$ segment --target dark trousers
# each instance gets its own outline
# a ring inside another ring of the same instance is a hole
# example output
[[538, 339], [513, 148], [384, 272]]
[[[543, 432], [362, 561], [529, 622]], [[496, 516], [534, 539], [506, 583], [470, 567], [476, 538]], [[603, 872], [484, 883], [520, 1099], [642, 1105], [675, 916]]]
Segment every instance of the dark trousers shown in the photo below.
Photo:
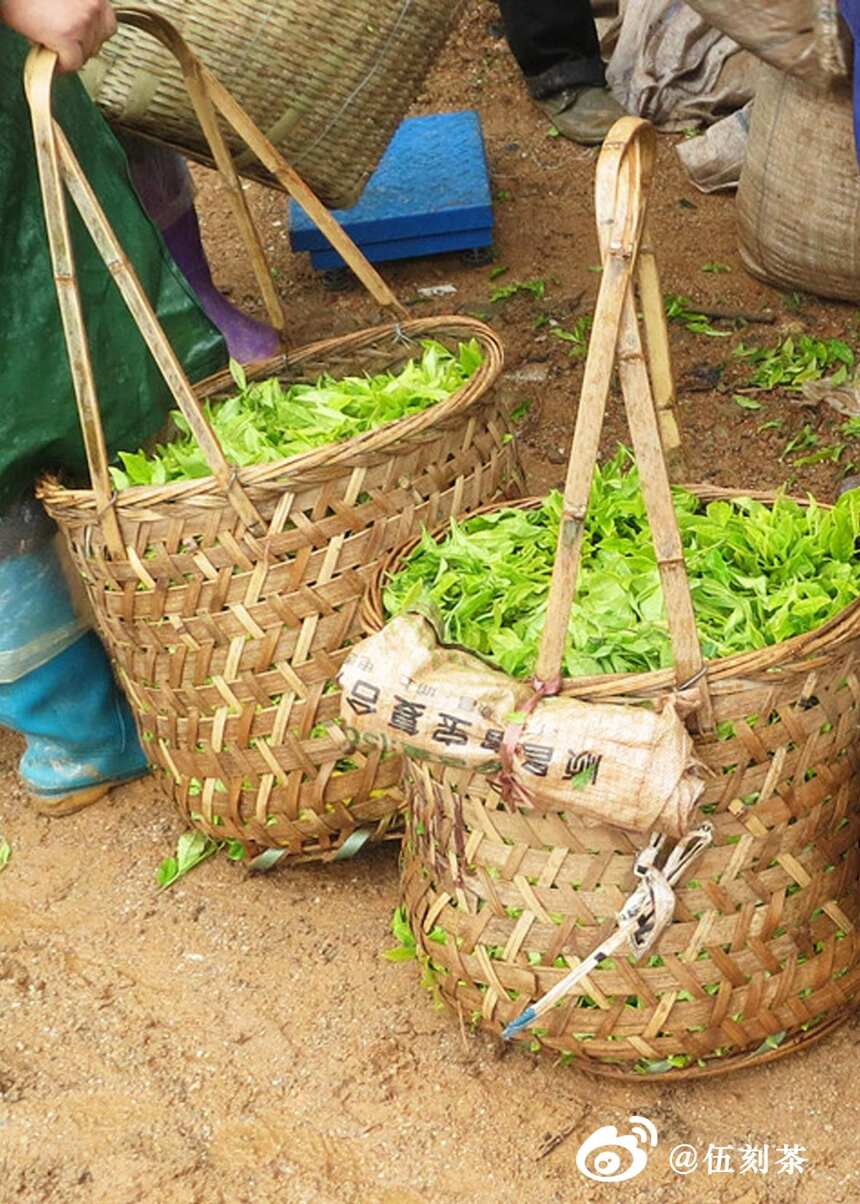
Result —
[[587, 85], [603, 85], [605, 81], [597, 34], [589, 0], [499, 0], [507, 40], [524, 76], [530, 93], [539, 100], [569, 87]]

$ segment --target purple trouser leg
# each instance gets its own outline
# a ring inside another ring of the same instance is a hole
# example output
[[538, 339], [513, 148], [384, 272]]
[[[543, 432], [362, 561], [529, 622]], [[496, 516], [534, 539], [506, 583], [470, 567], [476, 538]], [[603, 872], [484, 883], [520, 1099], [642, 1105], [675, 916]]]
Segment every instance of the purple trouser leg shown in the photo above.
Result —
[[275, 355], [280, 349], [280, 338], [271, 327], [242, 313], [215, 287], [202, 244], [197, 215], [193, 205], [186, 213], [162, 232], [167, 247], [197, 296], [205, 313], [223, 335], [232, 358], [242, 363]]
[[193, 188], [187, 166], [183, 158], [171, 150], [125, 134], [122, 140], [128, 156], [133, 181], [146, 213], [161, 231], [168, 249], [197, 297], [205, 313], [222, 334], [232, 358], [242, 362], [265, 358], [276, 354], [280, 349], [280, 338], [271, 327], [242, 313], [218, 291], [213, 281], [203, 245], [193, 199]]

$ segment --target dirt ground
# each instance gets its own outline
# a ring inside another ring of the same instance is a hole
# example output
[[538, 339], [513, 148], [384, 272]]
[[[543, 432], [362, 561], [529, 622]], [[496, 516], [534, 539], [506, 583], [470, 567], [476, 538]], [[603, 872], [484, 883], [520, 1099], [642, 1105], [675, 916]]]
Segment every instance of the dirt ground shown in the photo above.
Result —
[[[183, 829], [151, 781], [137, 783], [80, 816], [53, 823], [33, 815], [16, 776], [18, 738], [0, 732], [0, 830], [14, 849], [0, 880], [0, 1204], [10, 1201], [200, 1204], [286, 1201], [290, 1204], [545, 1204], [574, 1201], [854, 1204], [860, 1197], [860, 1100], [857, 1089], [857, 1020], [810, 1050], [756, 1070], [701, 1083], [620, 1085], [589, 1078], [461, 1031], [419, 986], [416, 967], [382, 960], [398, 892], [396, 847], [389, 845], [336, 865], [294, 867], [252, 880], [227, 859], [212, 858], [164, 894], [155, 890], [154, 871]], [[548, 136], [549, 122], [529, 103], [505, 46], [488, 28], [498, 12], [491, 3], [473, 0], [416, 111], [478, 108], [483, 122], [496, 203], [495, 264], [509, 269], [498, 280], [452, 256], [386, 267], [385, 275], [402, 298], [412, 300], [418, 287], [451, 282], [459, 291], [445, 302], [415, 305], [417, 314], [457, 308], [486, 315], [506, 342], [510, 401], [532, 400], [522, 448], [532, 493], [560, 483], [582, 369], [541, 316], [567, 327], [592, 310], [598, 282], [591, 196], [595, 155]], [[666, 289], [701, 302], [773, 315], [774, 322], [712, 339], [671, 326], [682, 424], [692, 477], [741, 486], [776, 486], [788, 477], [828, 499], [847, 461], [796, 468], [779, 458], [788, 439], [810, 422], [824, 446], [838, 442], [838, 420], [767, 395], [758, 411], [741, 410], [731, 399], [741, 375], [730, 353], [740, 339], [770, 341], [798, 329], [859, 344], [855, 309], [777, 293], [745, 276], [736, 253], [732, 197], [698, 195], [675, 161], [674, 137], [662, 137], [652, 212]], [[289, 255], [284, 198], [252, 188], [296, 343], [377, 320], [375, 308], [360, 292], [329, 293], [303, 259]], [[577, 1146], [600, 1125], [626, 1126], [631, 1113], [651, 1119], [660, 1137], [645, 1172], [615, 1187], [590, 1182], [576, 1169]], [[201, 172], [200, 205], [218, 279], [238, 302], [254, 309], [253, 283], [216, 182]], [[770, 1145], [770, 1168], [759, 1174], [706, 1166], [706, 1150], [743, 1144]], [[546, 296], [490, 304], [490, 291], [500, 283], [544, 279]], [[682, 1142], [694, 1146], [703, 1163], [686, 1178], [671, 1169], [668, 1152]], [[803, 1146], [805, 1172], [789, 1175], [776, 1164], [783, 1146]], [[625, 430], [616, 398], [605, 443], [610, 448]], [[705, 262], [728, 265], [726, 273], [704, 273]]]

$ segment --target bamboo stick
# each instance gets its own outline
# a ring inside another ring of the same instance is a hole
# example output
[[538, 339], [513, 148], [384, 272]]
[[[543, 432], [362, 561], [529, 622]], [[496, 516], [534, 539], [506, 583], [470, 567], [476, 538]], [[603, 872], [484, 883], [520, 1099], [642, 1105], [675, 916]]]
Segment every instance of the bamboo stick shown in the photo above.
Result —
[[672, 369], [668, 329], [653, 239], [646, 219], [638, 263], [638, 279], [646, 336], [646, 342], [653, 397], [662, 442], [670, 478], [676, 481], [687, 479], [688, 475], [676, 413], [677, 400]]
[[198, 61], [182, 38], [169, 36], [156, 14], [133, 8], [119, 8], [116, 14], [121, 23], [135, 26], [154, 36], [172, 51], [178, 60], [189, 96], [223, 182], [226, 194], [247, 250], [266, 310], [269, 323], [284, 340], [286, 323], [283, 306], [277, 293], [259, 233], [254, 223], [232, 158], [224, 140]]
[[125, 544], [113, 500], [106, 445], [99, 409], [80, 295], [77, 281], [51, 110], [51, 91], [56, 54], [38, 47], [30, 53], [25, 66], [25, 88], [30, 106], [38, 170], [53, 271], [73, 386], [80, 419], [87, 463], [110, 555], [120, 558], [125, 556]]
[[408, 317], [408, 312], [375, 269], [311, 190], [270, 142], [262, 136], [251, 120], [221, 83], [204, 67], [200, 67], [215, 105], [264, 165], [313, 221], [380, 306], [392, 309], [402, 317]]
[[205, 94], [204, 109], [211, 102], [259, 160], [298, 203], [338, 252], [380, 306], [392, 309], [405, 318], [408, 313], [382, 278], [321, 202], [274, 146], [260, 131], [245, 111], [216, 77], [192, 53], [187, 45], [170, 23], [151, 11], [134, 7], [122, 7], [117, 10], [117, 16], [122, 22], [136, 26], [154, 36], [176, 55], [183, 67], [183, 71], [189, 70]]
[[645, 121], [625, 117], [614, 126], [601, 152], [597, 176], [597, 193], [607, 192], [613, 201], [608, 205], [599, 197], [597, 207], [598, 217], [604, 217], [601, 233], [603, 267], [582, 385], [564, 491], [562, 512], [544, 627], [536, 667], [537, 680], [552, 682], [561, 672], [571, 609], [576, 590], [584, 525], [612, 375], [622, 307], [629, 287], [642, 231], [642, 177], [650, 172], [650, 163], [653, 159], [654, 133]]
[[[676, 515], [674, 509], [664, 446], [636, 312], [634, 274], [642, 271], [640, 256], [645, 237], [645, 187], [650, 180], [654, 157], [654, 131], [646, 123], [628, 117], [616, 123], [600, 155], [596, 184], [596, 209], [603, 267], [565, 485], [562, 516], [536, 675], [539, 682], [553, 682], [560, 674], [579, 568], [585, 520], [615, 357], [660, 575], [673, 654], [675, 679], [678, 686], [700, 678], [697, 707], [699, 723], [707, 728], [713, 725], [713, 716]], [[647, 304], [642, 304], [650, 319], [651, 370], [657, 380], [665, 415], [672, 417], [674, 391], [661, 293], [654, 255], [650, 251], [644, 271]]]
[[260, 516], [238, 481], [235, 467], [228, 463], [176, 354], [168, 341], [135, 271], [120, 245], [60, 126], [54, 123], [54, 137], [59, 153], [63, 179], [103, 261], [114, 279], [134, 320], [204, 456], [209, 467], [244, 522], [250, 527], [263, 524]]
[[[660, 575], [677, 682], [680, 686], [698, 677], [704, 665], [696, 624], [680, 533], [674, 508], [668, 474], [637, 321], [632, 285], [627, 293], [623, 307], [618, 347], [618, 369], [634, 451]], [[704, 675], [698, 682], [700, 702], [697, 709], [701, 725], [706, 730], [713, 726], [713, 711]]]

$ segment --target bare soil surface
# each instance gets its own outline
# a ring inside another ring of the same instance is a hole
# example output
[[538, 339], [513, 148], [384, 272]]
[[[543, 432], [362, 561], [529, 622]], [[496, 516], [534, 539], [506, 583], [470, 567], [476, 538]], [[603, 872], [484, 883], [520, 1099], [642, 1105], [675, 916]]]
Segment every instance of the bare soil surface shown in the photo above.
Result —
[[[133, 784], [81, 815], [54, 823], [35, 816], [16, 777], [19, 739], [0, 732], [0, 830], [14, 849], [0, 880], [0, 1204], [10, 1201], [201, 1204], [286, 1201], [290, 1204], [502, 1204], [580, 1201], [853, 1204], [860, 1198], [860, 1101], [857, 1088], [857, 1020], [813, 1048], [762, 1068], [702, 1082], [627, 1085], [597, 1080], [462, 1031], [419, 985], [417, 967], [382, 960], [398, 895], [397, 849], [390, 844], [338, 865], [294, 867], [252, 880], [224, 857], [212, 858], [165, 893], [157, 893], [153, 874], [183, 829], [152, 780]], [[496, 6], [473, 0], [415, 111], [476, 108], [481, 112], [496, 203], [496, 278], [451, 256], [390, 266], [383, 272], [403, 299], [432, 284], [455, 284], [453, 298], [415, 305], [415, 313], [466, 311], [485, 315], [506, 342], [510, 402], [532, 401], [522, 436], [531, 493], [560, 483], [583, 368], [550, 323], [569, 329], [592, 310], [599, 280], [591, 195], [595, 155], [548, 136], [549, 124], [527, 98], [508, 50], [491, 32]], [[662, 137], [651, 211], [665, 288], [701, 303], [772, 315], [774, 320], [712, 339], [671, 324], [681, 419], [691, 478], [750, 488], [776, 487], [787, 478], [829, 500], [851, 456], [850, 442], [838, 462], [794, 467], [784, 445], [808, 423], [822, 448], [843, 442], [833, 411], [802, 411], [783, 396], [761, 395], [761, 410], [744, 410], [731, 399], [747, 373], [731, 355], [739, 340], [770, 342], [798, 330], [860, 344], [854, 309], [776, 292], [746, 276], [736, 255], [733, 198], [697, 194], [675, 160], [674, 137]], [[379, 312], [360, 291], [330, 293], [306, 262], [288, 252], [286, 199], [252, 186], [251, 193], [297, 343], [375, 322]], [[602, 1124], [626, 1130], [632, 1113], [650, 1118], [660, 1135], [645, 1172], [625, 1184], [602, 1185], [582, 1177], [575, 1164], [578, 1145]], [[199, 203], [217, 277], [238, 303], [255, 310], [254, 284], [217, 181], [201, 170]], [[543, 280], [546, 293], [490, 303], [491, 291], [505, 283]], [[702, 1165], [686, 1177], [672, 1171], [668, 1152], [682, 1142], [695, 1147]], [[740, 1145], [770, 1146], [767, 1173], [741, 1172]], [[789, 1175], [779, 1164], [782, 1146], [803, 1146], [805, 1172]], [[616, 397], [604, 443], [609, 451], [626, 432]], [[734, 1147], [731, 1170], [718, 1170], [720, 1156], [707, 1147]], [[705, 273], [705, 263], [721, 263], [729, 272]]]

